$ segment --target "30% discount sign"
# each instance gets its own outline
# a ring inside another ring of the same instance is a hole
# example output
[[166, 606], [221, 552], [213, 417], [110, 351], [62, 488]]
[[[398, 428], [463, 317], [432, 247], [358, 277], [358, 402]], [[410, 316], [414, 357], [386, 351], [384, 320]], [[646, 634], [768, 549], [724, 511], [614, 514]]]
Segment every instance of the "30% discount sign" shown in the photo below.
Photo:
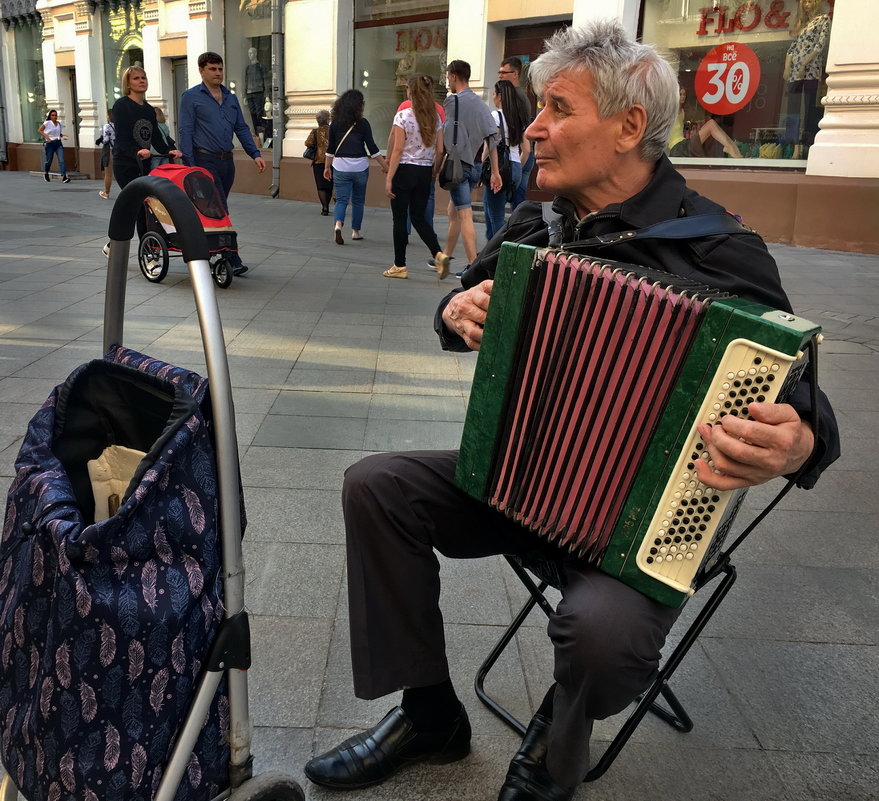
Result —
[[698, 67], [695, 78], [695, 92], [699, 103], [711, 113], [722, 115], [731, 114], [739, 110], [749, 103], [757, 90], [760, 78], [760, 63], [754, 51], [747, 46], [737, 43], [726, 43], [715, 47], [707, 53]]

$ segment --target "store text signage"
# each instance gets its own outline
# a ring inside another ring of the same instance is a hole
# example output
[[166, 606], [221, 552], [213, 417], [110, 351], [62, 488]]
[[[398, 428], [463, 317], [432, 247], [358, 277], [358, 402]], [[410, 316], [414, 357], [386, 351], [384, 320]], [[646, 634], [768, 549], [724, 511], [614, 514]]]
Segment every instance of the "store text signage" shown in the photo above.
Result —
[[722, 115], [731, 114], [744, 107], [752, 98], [757, 90], [760, 78], [760, 64], [756, 54], [751, 48], [739, 43], [726, 43], [713, 48], [704, 58], [697, 69], [694, 85], [698, 102], [709, 112]]
[[445, 26], [425, 26], [416, 28], [404, 28], [396, 31], [396, 52], [404, 52], [435, 50], [442, 50], [446, 49], [447, 31]]
[[785, 10], [785, 0], [771, 0], [766, 11], [756, 1], [748, 0], [735, 8], [717, 5], [699, 9], [700, 20], [696, 35], [701, 36], [712, 34], [729, 34], [739, 31], [746, 32], [754, 30], [761, 24], [768, 29], [786, 29], [790, 27], [791, 12]]

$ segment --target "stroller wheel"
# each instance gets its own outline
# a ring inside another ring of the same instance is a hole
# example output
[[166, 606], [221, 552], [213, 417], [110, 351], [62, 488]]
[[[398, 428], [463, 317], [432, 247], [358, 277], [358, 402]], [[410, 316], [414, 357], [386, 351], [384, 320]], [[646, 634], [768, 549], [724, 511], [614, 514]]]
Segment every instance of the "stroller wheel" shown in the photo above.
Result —
[[305, 795], [296, 781], [282, 773], [273, 771], [257, 775], [246, 781], [230, 793], [229, 801], [304, 801]]
[[233, 278], [233, 273], [232, 266], [229, 260], [225, 257], [221, 257], [211, 264], [212, 277], [219, 288], [227, 288], [231, 285]]
[[167, 245], [163, 237], [155, 232], [149, 230], [141, 238], [138, 249], [138, 262], [142, 273], [148, 281], [156, 283], [161, 282], [167, 274], [169, 262], [169, 255]]

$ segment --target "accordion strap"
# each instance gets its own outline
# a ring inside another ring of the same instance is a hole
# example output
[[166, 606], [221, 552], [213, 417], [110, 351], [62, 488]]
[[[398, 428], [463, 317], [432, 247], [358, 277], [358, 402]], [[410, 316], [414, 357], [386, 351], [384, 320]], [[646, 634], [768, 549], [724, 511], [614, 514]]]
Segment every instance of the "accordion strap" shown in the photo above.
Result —
[[695, 239], [719, 235], [749, 234], [754, 232], [740, 222], [731, 214], [727, 212], [681, 217], [659, 222], [644, 228], [604, 234], [590, 238], [565, 242], [552, 240], [558, 239], [562, 229], [560, 216], [552, 211], [552, 203], [543, 203], [543, 216], [550, 232], [550, 246], [554, 247], [563, 246], [570, 249], [579, 248], [598, 248], [615, 245], [624, 242], [651, 239]]

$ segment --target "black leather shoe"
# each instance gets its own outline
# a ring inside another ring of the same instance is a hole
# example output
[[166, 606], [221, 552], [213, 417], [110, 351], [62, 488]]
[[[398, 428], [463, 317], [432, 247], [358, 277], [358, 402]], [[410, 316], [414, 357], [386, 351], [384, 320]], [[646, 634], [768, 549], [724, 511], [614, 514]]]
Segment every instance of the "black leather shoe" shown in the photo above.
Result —
[[545, 763], [551, 720], [538, 713], [531, 721], [518, 751], [511, 762], [505, 780], [498, 797], [498, 801], [569, 801], [573, 796], [576, 787], [566, 788], [557, 784], [548, 773]]
[[240, 276], [248, 272], [249, 268], [243, 264], [241, 264], [233, 268], [233, 276]]
[[444, 730], [435, 732], [418, 732], [402, 708], [398, 706], [393, 709], [375, 726], [362, 733], [349, 738], [333, 749], [309, 761], [304, 768], [305, 775], [314, 783], [336, 789], [358, 789], [380, 783], [404, 767], [423, 761], [435, 764], [451, 763], [466, 757], [470, 750], [471, 727], [463, 706], [454, 722]]

